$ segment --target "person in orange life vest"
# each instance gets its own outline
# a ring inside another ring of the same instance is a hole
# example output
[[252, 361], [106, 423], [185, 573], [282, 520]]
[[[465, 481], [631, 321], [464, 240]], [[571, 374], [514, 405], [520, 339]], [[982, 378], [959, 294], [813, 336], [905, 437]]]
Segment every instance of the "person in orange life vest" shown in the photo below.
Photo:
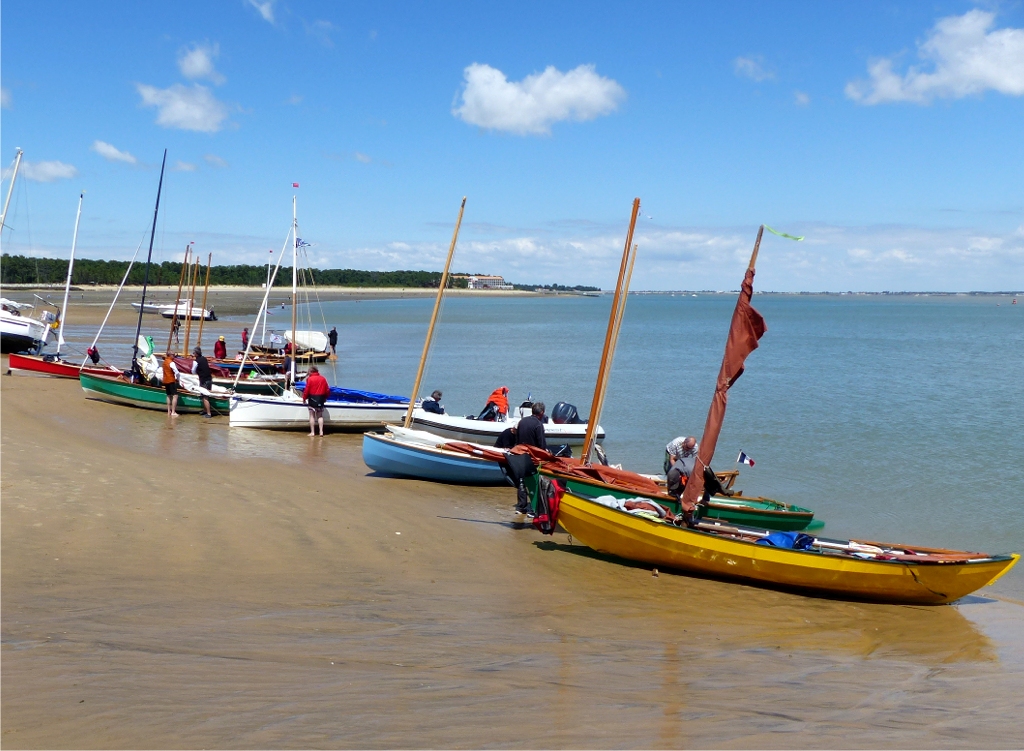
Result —
[[494, 390], [488, 398], [484, 409], [476, 419], [488, 421], [506, 421], [509, 409], [508, 399], [507, 396], [509, 391], [507, 387], [502, 386]]
[[320, 436], [324, 436], [323, 410], [331, 388], [325, 378], [321, 376], [316, 366], [312, 366], [309, 370], [303, 394], [303, 399], [309, 409], [310, 431], [309, 436], [316, 436], [315, 428], [318, 423]]
[[178, 392], [177, 388], [179, 371], [175, 363], [171, 353], [167, 353], [162, 365], [162, 382], [165, 389], [167, 401], [167, 412], [169, 417], [177, 417], [176, 407], [178, 399]]
[[226, 358], [226, 344], [224, 336], [220, 336], [214, 345], [214, 358], [222, 360]]

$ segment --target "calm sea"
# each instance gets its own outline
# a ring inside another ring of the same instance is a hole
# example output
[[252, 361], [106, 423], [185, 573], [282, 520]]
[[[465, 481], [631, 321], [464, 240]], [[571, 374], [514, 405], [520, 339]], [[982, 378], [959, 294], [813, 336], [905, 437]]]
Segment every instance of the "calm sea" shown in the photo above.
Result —
[[[829, 534], [1000, 552], [1024, 550], [1024, 304], [1011, 305], [1008, 297], [931, 296], [755, 296], [769, 329], [733, 389], [714, 467], [731, 470], [741, 449], [755, 460], [755, 467], [743, 467], [738, 485], [748, 494], [764, 495], [814, 509]], [[550, 406], [566, 400], [588, 415], [612, 299], [604, 298], [452, 298], [445, 301], [420, 394], [441, 388], [449, 413], [477, 413], [494, 387], [507, 385], [514, 403], [531, 396]], [[641, 472], [660, 472], [664, 445], [677, 435], [702, 433], [736, 297], [729, 295], [682, 296], [633, 294], [629, 298], [601, 422], [608, 436], [605, 446], [611, 461]], [[325, 319], [341, 331], [338, 370], [328, 376], [348, 386], [405, 394], [411, 389], [432, 303], [428, 299], [325, 302]], [[1000, 589], [1024, 598], [1024, 571], [1014, 571]]]
[[[729, 407], [713, 467], [730, 470], [742, 449], [757, 465], [743, 468], [737, 486], [749, 495], [763, 495], [813, 509], [826, 524], [825, 534], [997, 552], [1024, 552], [1024, 305], [998, 296], [823, 296], [757, 295], [754, 300], [769, 328], [730, 394]], [[567, 400], [588, 416], [612, 298], [568, 297], [449, 298], [444, 304], [420, 395], [441, 388], [449, 414], [478, 414], [493, 388], [508, 385], [514, 404], [530, 396], [549, 405]], [[677, 435], [701, 435], [735, 302], [735, 295], [633, 295], [629, 298], [601, 422], [609, 437], [604, 444], [611, 461], [641, 472], [660, 472], [664, 445]], [[322, 368], [330, 381], [354, 388], [408, 395], [413, 382], [433, 302], [430, 298], [330, 301], [314, 312], [314, 328], [339, 327], [338, 364]], [[247, 430], [224, 446], [288, 459], [288, 438]], [[104, 335], [114, 362], [128, 358], [134, 327], [115, 327]], [[1024, 565], [997, 584], [998, 591], [1024, 600]], [[223, 329], [235, 347], [241, 318], [208, 325], [214, 335]], [[85, 347], [95, 329], [76, 326], [69, 336]], [[270, 323], [288, 326], [290, 311], [277, 308]]]

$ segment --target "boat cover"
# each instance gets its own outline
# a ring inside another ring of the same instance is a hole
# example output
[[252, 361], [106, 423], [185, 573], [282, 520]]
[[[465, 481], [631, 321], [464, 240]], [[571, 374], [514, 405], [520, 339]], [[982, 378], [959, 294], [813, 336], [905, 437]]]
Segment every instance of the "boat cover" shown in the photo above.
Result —
[[[407, 404], [409, 400], [404, 396], [390, 395], [379, 393], [345, 388], [332, 385], [327, 401], [334, 401], [379, 404]], [[300, 393], [305, 387], [305, 380], [295, 383], [295, 387]]]

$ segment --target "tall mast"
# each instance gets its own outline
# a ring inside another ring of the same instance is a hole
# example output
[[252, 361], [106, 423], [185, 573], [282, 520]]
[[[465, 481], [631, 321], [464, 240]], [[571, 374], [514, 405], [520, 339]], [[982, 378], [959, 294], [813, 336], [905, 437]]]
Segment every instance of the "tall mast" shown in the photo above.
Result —
[[151, 231], [151, 235], [144, 278], [142, 295], [135, 339], [133, 343], [132, 372], [136, 372], [138, 368], [138, 339], [141, 332], [142, 319], [144, 312], [146, 293], [148, 285], [148, 279], [151, 262], [152, 250], [155, 237], [155, 230], [157, 222], [159, 206], [162, 189], [162, 184], [166, 162], [167, 150], [165, 149], [163, 157]]
[[193, 257], [189, 273], [189, 296], [186, 307], [185, 326], [184, 355], [187, 357], [190, 353], [189, 347], [191, 334], [192, 311], [194, 307], [195, 291], [196, 280], [198, 275], [199, 263], [199, 257], [197, 255]]
[[630, 260], [633, 248], [632, 240], [640, 205], [640, 198], [635, 198], [618, 277], [609, 320], [593, 401], [588, 420], [581, 459], [584, 464], [589, 463], [596, 437], [596, 430], [602, 407], [608, 374], [610, 369], [610, 355], [614, 350], [614, 340], [617, 334], [617, 324], [620, 318], [623, 301], [623, 286], [626, 281], [627, 271], [631, 268]]
[[204, 292], [201, 307], [201, 313], [199, 326], [196, 345], [201, 347], [203, 329], [205, 321], [205, 316], [208, 290], [210, 281], [210, 271], [212, 260], [212, 253], [209, 253], [205, 279]]
[[64, 343], [63, 333], [64, 329], [68, 303], [77, 239], [78, 232], [84, 195], [84, 190], [80, 195], [73, 236], [73, 240], [68, 268], [63, 302], [60, 313], [60, 325], [58, 333], [58, 337], [57, 356], [59, 357], [61, 347]]
[[296, 196], [293, 195], [293, 212], [292, 235], [293, 258], [292, 273], [292, 326], [291, 349], [291, 363], [290, 367], [291, 379], [291, 384], [295, 384], [297, 346], [296, 339], [297, 305], [297, 249], [298, 245], [297, 230], [297, 217]]
[[404, 428], [410, 428], [412, 422], [414, 406], [420, 386], [436, 322], [446, 286], [451, 264], [456, 246], [467, 197], [463, 197], [457, 221], [454, 230], [446, 262], [440, 282], [419, 365], [404, 424]]
[[18, 147], [10, 185], [2, 213], [0, 213], [0, 231], [5, 225], [6, 216], [13, 191], [20, 164], [24, 152]]
[[182, 268], [179, 278], [179, 283], [174, 310], [172, 315], [166, 353], [170, 354], [172, 352], [171, 348], [175, 330], [175, 325], [178, 320], [179, 301], [185, 276], [189, 263], [190, 252], [192, 243], [189, 243], [186, 247]]

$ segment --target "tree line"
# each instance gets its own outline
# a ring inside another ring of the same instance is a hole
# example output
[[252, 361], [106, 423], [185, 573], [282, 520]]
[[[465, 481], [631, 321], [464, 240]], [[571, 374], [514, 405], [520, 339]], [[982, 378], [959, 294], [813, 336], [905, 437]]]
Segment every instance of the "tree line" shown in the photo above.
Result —
[[[318, 286], [435, 288], [440, 284], [441, 272], [411, 270], [389, 271], [369, 271], [350, 269], [306, 269], [301, 272]], [[67, 262], [61, 259], [31, 258], [26, 256], [3, 254], [0, 260], [0, 284], [61, 284], [66, 280]], [[129, 261], [111, 261], [76, 259], [71, 282], [76, 285], [119, 285], [129, 265]], [[212, 265], [210, 269], [210, 285], [262, 286], [267, 280], [267, 267], [251, 265]], [[177, 285], [181, 274], [181, 262], [166, 261], [150, 266], [149, 283], [155, 285]], [[146, 265], [137, 262], [132, 268], [127, 281], [128, 285], [142, 285], [145, 277]], [[291, 267], [281, 266], [274, 283], [274, 287], [291, 287]], [[450, 286], [466, 288], [466, 279], [450, 279]], [[200, 284], [205, 283], [206, 267], [200, 270]]]

